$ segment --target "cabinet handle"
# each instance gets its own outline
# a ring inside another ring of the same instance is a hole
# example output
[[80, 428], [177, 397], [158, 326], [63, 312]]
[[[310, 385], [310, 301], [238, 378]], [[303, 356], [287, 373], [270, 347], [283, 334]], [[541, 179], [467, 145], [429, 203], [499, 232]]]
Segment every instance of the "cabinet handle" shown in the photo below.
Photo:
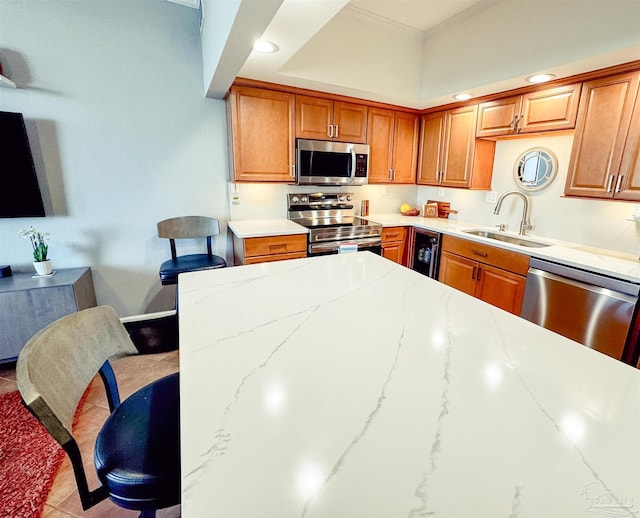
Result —
[[616, 183], [615, 192], [620, 192], [620, 189], [624, 175], [619, 175]]
[[329, 125], [328, 128], [328, 137], [331, 138], [333, 137], [333, 125]]
[[517, 115], [514, 115], [513, 119], [510, 125], [510, 130], [515, 133], [516, 131], [516, 129]]
[[614, 175], [609, 175], [608, 183], [607, 187], [607, 191], [605, 192], [612, 192], [612, 182], [613, 184]]
[[472, 279], [475, 280], [476, 280], [476, 276], [478, 268], [477, 266], [474, 266], [472, 272]]
[[338, 125], [334, 125], [334, 133], [333, 137], [336, 138], [340, 137], [339, 136], [339, 129]]
[[295, 178], [295, 165], [291, 165], [290, 167], [291, 171], [290, 172], [290, 176], [293, 178]]
[[480, 281], [481, 277], [482, 268], [478, 267], [477, 271], [476, 280], [479, 281]]
[[472, 253], [479, 256], [483, 257], [487, 257], [488, 255], [488, 253], [482, 252], [478, 250], [474, 249], [472, 249]]
[[520, 123], [522, 118], [520, 115], [516, 115], [515, 118], [515, 124], [514, 131], [515, 133], [519, 133], [520, 131]]
[[388, 181], [391, 182], [393, 178], [392, 177], [393, 171], [390, 167], [390, 169], [388, 169]]

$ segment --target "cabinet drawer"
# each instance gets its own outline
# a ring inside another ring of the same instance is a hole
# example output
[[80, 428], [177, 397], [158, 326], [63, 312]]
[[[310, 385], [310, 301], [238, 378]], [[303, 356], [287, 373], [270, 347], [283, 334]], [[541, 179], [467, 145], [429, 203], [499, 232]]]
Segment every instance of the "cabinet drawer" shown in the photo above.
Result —
[[383, 228], [381, 238], [383, 243], [389, 242], [400, 241], [405, 241], [407, 234], [407, 227], [401, 226], [391, 227]]
[[296, 252], [306, 252], [307, 238], [305, 234], [297, 234], [295, 235], [289, 235], [249, 238], [244, 239], [244, 254], [245, 258], [259, 256], [282, 254], [286, 254]]
[[306, 250], [302, 252], [295, 252], [283, 254], [278, 254], [261, 256], [257, 256], [247, 257], [244, 264], [255, 264], [269, 262], [286, 260], [290, 259], [307, 258]]
[[444, 235], [443, 238], [443, 246], [442, 250], [472, 259], [479, 262], [487, 264], [513, 272], [522, 275], [526, 275], [529, 267], [529, 256], [515, 252], [499, 248], [486, 244]]

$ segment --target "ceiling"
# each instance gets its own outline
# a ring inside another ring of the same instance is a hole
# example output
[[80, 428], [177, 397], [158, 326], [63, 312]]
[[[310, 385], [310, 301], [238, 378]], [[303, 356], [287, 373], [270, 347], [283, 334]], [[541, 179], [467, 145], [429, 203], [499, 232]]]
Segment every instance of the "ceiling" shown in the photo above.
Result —
[[[425, 108], [453, 102], [452, 95], [464, 91], [480, 96], [526, 85], [524, 78], [532, 73], [547, 72], [563, 77], [640, 58], [640, 32], [636, 29], [640, 14], [640, 0], [456, 0], [235, 0], [238, 6], [225, 46], [213, 59], [219, 60], [207, 74], [210, 57], [206, 35], [207, 25], [203, 25], [203, 54], [207, 95], [220, 98], [236, 76], [306, 88], [417, 108]], [[281, 49], [273, 55], [250, 52], [253, 41], [259, 37], [273, 41]], [[219, 33], [220, 0], [203, 0], [203, 15], [205, 23], [216, 15]]]
[[479, 4], [481, 0], [401, 0], [397, 1], [381, 0], [350, 0], [349, 5], [354, 8], [359, 9], [372, 15], [421, 31], [426, 31], [451, 18], [474, 5]]

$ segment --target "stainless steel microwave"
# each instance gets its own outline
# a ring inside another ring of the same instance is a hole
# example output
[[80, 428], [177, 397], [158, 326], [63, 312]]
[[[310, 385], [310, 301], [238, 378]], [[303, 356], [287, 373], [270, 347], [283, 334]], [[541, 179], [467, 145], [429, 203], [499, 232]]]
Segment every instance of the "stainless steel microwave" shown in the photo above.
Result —
[[296, 139], [296, 185], [303, 185], [339, 186], [350, 185], [367, 185], [368, 179], [369, 145], [328, 141], [301, 139]]

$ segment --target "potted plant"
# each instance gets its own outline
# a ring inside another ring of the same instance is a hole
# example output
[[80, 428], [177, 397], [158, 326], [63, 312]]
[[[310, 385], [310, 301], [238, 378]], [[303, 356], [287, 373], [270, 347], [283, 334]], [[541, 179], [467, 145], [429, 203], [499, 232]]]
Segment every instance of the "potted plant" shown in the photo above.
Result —
[[22, 237], [30, 241], [33, 251], [33, 262], [37, 275], [50, 275], [52, 271], [51, 261], [47, 258], [48, 252], [48, 247], [47, 242], [50, 236], [48, 233], [41, 232], [35, 229], [32, 226], [27, 229], [21, 229], [19, 232]]

